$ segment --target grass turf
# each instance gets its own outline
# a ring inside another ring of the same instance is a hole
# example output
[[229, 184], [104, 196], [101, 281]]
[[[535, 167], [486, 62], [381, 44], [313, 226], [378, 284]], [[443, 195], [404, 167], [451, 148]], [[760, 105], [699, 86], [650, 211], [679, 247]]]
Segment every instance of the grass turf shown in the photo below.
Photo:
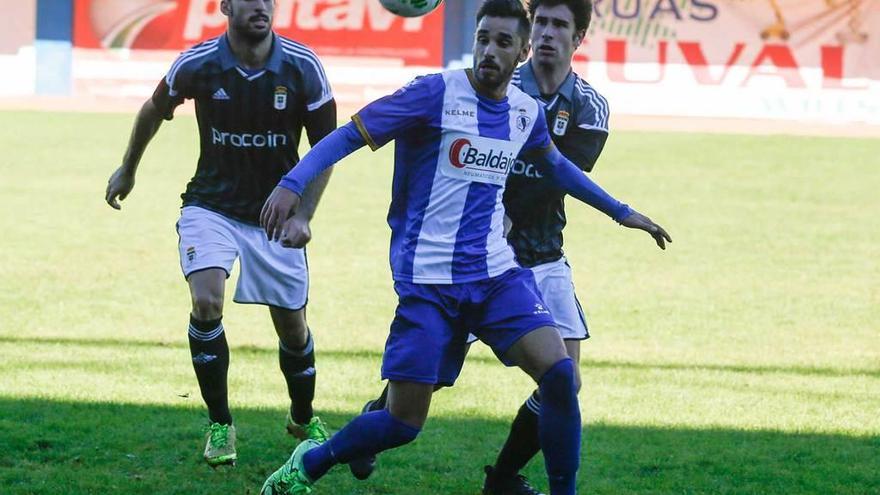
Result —
[[[675, 241], [667, 252], [658, 251], [647, 236], [620, 228], [600, 215], [570, 201], [566, 248], [594, 338], [583, 349], [585, 443], [580, 493], [815, 493], [880, 494], [880, 255], [880, 205], [875, 190], [880, 181], [880, 142], [862, 140], [654, 133], [613, 133], [593, 178], [668, 228]], [[261, 307], [226, 304], [225, 321], [232, 350], [231, 396], [240, 439], [238, 468], [213, 471], [200, 462], [204, 416], [185, 344], [189, 295], [177, 269], [175, 226], [181, 190], [194, 169], [197, 142], [193, 118], [181, 117], [164, 127], [144, 158], [135, 191], [118, 213], [103, 204], [104, 187], [123, 150], [132, 116], [1, 112], [0, 189], [3, 234], [0, 273], [0, 493], [256, 493], [263, 479], [288, 456], [294, 442], [282, 433], [286, 396], [268, 315]], [[337, 169], [312, 228], [310, 322], [317, 340], [319, 379], [316, 408], [338, 429], [381, 387], [378, 376], [382, 345], [395, 303], [388, 270], [386, 213], [391, 172], [389, 147], [375, 154], [362, 150]], [[456, 388], [438, 394], [427, 429], [415, 444], [381, 456], [379, 471], [366, 483], [355, 482], [342, 467], [317, 484], [318, 494], [477, 494], [483, 465], [492, 461], [513, 414], [532, 386], [520, 372], [501, 367], [485, 348], [476, 348]], [[546, 489], [540, 459], [526, 473]]]

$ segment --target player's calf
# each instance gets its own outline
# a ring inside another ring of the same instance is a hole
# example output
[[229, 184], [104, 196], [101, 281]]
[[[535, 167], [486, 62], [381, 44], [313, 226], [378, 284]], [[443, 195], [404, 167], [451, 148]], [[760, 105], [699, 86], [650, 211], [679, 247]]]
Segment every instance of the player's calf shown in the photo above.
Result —
[[539, 418], [539, 436], [550, 486], [551, 495], [575, 495], [576, 475], [579, 466], [581, 435], [581, 419], [577, 398], [574, 362], [568, 357], [554, 364], [544, 375], [539, 382], [541, 398], [541, 406]]
[[326, 440], [327, 436], [319, 419], [313, 416], [314, 412], [312, 405], [315, 393], [316, 374], [314, 342], [309, 332], [305, 345], [300, 348], [294, 348], [279, 340], [279, 364], [286, 382], [291, 403], [286, 428], [288, 433], [300, 439], [310, 438], [322, 442]]

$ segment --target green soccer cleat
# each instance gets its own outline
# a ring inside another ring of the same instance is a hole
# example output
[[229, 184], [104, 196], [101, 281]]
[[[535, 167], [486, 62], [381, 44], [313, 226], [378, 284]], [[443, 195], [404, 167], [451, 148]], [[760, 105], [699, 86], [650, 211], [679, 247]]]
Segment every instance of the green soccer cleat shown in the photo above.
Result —
[[267, 479], [261, 489], [260, 495], [306, 495], [312, 492], [312, 487], [313, 483], [306, 474], [303, 465], [303, 457], [305, 453], [319, 446], [320, 443], [311, 439], [307, 439], [298, 445], [289, 459]]
[[301, 440], [310, 439], [322, 443], [328, 440], [330, 436], [327, 431], [325, 423], [318, 417], [312, 417], [308, 424], [302, 425], [295, 422], [288, 412], [286, 427], [288, 433]]
[[204, 452], [204, 457], [207, 463], [212, 467], [216, 467], [222, 465], [234, 465], [237, 459], [237, 455], [235, 447], [236, 439], [235, 426], [217, 423], [211, 423], [206, 430], [206, 446]]

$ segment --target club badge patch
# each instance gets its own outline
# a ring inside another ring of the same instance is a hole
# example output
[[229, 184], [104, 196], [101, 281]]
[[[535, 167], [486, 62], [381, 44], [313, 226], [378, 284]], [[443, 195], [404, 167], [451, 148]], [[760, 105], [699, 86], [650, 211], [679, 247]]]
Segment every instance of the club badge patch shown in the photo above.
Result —
[[557, 114], [553, 129], [553, 133], [558, 136], [563, 136], [567, 128], [569, 120], [569, 113], [564, 110], [560, 110]]
[[287, 107], [287, 88], [283, 86], [276, 86], [274, 94], [274, 108], [277, 110], [285, 110]]
[[519, 109], [519, 115], [517, 116], [516, 123], [517, 127], [521, 132], [525, 132], [531, 122], [531, 118], [527, 115], [527, 111], [524, 109]]

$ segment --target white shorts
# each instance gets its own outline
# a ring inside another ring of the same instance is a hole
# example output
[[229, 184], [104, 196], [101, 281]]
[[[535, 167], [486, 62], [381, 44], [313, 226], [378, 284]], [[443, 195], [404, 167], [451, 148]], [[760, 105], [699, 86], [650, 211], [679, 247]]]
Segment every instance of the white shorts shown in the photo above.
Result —
[[[564, 340], [582, 340], [590, 338], [585, 317], [581, 306], [576, 296], [573, 282], [571, 269], [564, 257], [556, 261], [535, 266], [531, 268], [545, 304], [556, 323], [556, 327]], [[469, 335], [467, 343], [471, 343], [478, 339], [473, 335]]]
[[212, 268], [221, 268], [229, 276], [235, 260], [239, 257], [240, 273], [234, 297], [236, 303], [269, 305], [291, 310], [299, 310], [306, 305], [309, 285], [307, 261], [304, 249], [283, 248], [279, 242], [270, 242], [262, 228], [231, 219], [220, 214], [200, 207], [188, 206], [183, 208], [177, 226], [181, 268], [185, 277], [189, 277], [192, 273]]

